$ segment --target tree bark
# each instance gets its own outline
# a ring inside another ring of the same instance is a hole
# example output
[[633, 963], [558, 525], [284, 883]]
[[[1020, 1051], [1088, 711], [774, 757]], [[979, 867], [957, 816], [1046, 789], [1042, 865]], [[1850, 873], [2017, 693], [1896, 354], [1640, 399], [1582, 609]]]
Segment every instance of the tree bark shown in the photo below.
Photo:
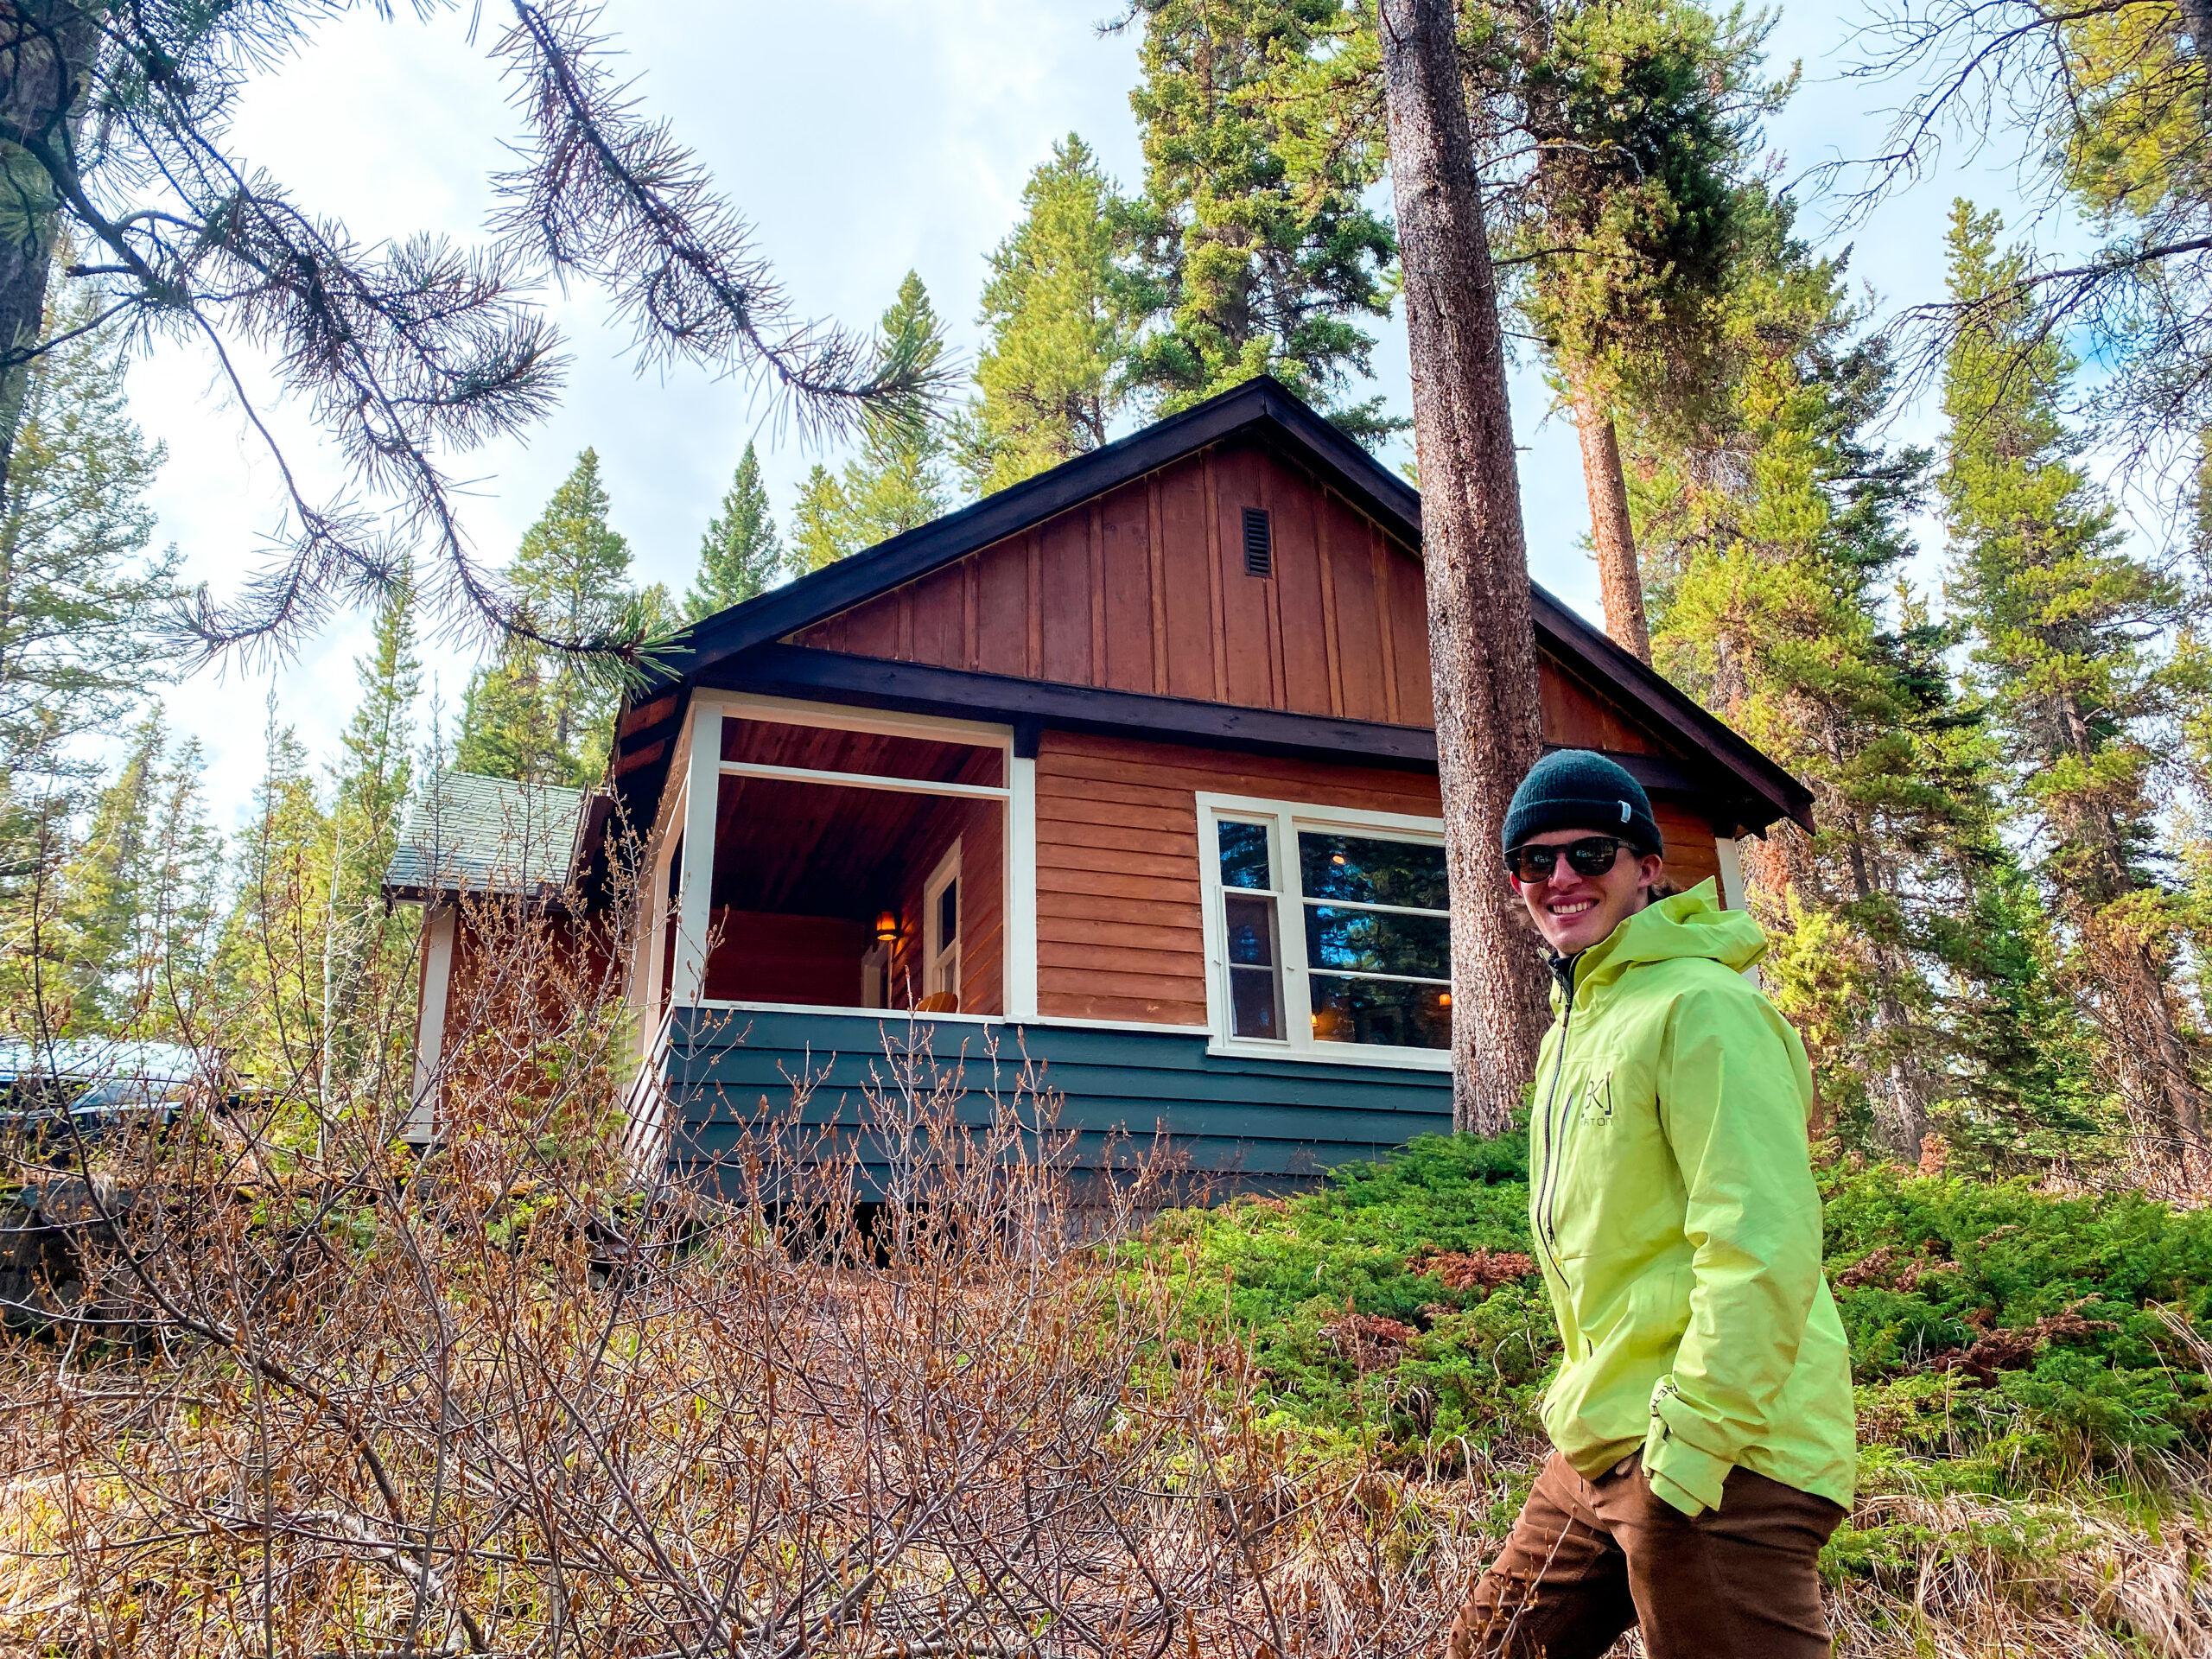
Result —
[[1450, 5], [1446, 0], [1382, 0], [1378, 19], [1412, 371], [1415, 439], [1423, 498], [1423, 540], [1437, 741], [1452, 915], [1455, 1128], [1491, 1135], [1503, 1130], [1521, 1106], [1548, 1014], [1536, 944], [1498, 862], [1502, 823], [1514, 788], [1541, 752], [1537, 666], [1501, 327]]
[[30, 381], [30, 359], [21, 355], [39, 344], [43, 332], [45, 306], [58, 224], [58, 194], [44, 168], [18, 146], [17, 139], [51, 143], [57, 134], [69, 134], [81, 112], [85, 76], [97, 38], [94, 17], [72, 0], [0, 0], [0, 508], [5, 508], [9, 467]]
[[1577, 373], [1571, 385], [1571, 402], [1579, 437], [1592, 527], [1592, 541], [1599, 568], [1606, 631], [1611, 638], [1648, 665], [1652, 655], [1624, 476], [1611, 412], [1597, 396], [1586, 376]]

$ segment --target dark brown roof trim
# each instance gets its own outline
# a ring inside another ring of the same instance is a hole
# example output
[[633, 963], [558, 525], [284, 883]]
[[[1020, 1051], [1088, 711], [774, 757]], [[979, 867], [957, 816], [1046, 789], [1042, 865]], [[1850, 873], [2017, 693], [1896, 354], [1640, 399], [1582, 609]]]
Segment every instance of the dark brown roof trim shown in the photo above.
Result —
[[705, 687], [1007, 724], [1015, 728], [1017, 753], [1035, 753], [1035, 738], [1045, 729], [1085, 732], [1433, 772], [1436, 765], [1435, 734], [1427, 728], [1313, 716], [898, 662], [799, 646], [772, 644], [703, 670], [696, 683]]

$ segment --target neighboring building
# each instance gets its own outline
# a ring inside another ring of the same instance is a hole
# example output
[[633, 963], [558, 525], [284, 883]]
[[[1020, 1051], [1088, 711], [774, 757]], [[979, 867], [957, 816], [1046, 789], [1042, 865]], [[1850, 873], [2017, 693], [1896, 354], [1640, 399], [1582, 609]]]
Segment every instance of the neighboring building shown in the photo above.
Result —
[[[641, 1126], [641, 1140], [690, 1168], [728, 1151], [746, 1121], [814, 1076], [809, 1120], [855, 1122], [862, 1079], [906, 1024], [870, 1010], [919, 1008], [940, 1065], [963, 1059], [969, 1089], [1002, 1087], [1026, 1054], [1066, 1102], [1061, 1119], [1094, 1154], [1113, 1132], [1168, 1131], [1194, 1166], [1248, 1184], [1285, 1186], [1450, 1124], [1446, 923], [1416, 493], [1276, 383], [1261, 379], [697, 625], [681, 639], [683, 669], [625, 702], [601, 807], [577, 842], [579, 891], [605, 891], [608, 823], [633, 830], [652, 915], [624, 944], [647, 1074], [664, 1081], [667, 1115]], [[1717, 877], [1727, 903], [1741, 903], [1734, 843], [1785, 817], [1810, 823], [1807, 789], [1539, 588], [1533, 592], [1546, 742], [1609, 753], [1650, 790], [1678, 886]], [[425, 1054], [436, 1055], [435, 980], [425, 974]]]
[[494, 912], [462, 899], [498, 900], [505, 912], [519, 906], [567, 908], [569, 877], [577, 862], [586, 791], [563, 786], [531, 785], [450, 771], [436, 776], [410, 812], [383, 884], [390, 899], [424, 906], [414, 1096], [409, 1133], [419, 1138], [429, 1135], [435, 1116], [440, 1060], [445, 1052], [448, 1011], [480, 994], [489, 952], [481, 931]]

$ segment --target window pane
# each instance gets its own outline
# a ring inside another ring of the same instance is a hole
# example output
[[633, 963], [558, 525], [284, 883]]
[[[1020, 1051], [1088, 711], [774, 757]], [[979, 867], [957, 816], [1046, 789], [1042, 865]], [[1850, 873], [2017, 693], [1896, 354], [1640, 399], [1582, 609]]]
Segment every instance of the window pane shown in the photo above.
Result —
[[1449, 979], [1449, 923], [1447, 918], [1395, 915], [1321, 906], [1305, 907], [1308, 961], [1313, 968]]
[[1306, 897], [1437, 910], [1447, 909], [1447, 889], [1442, 847], [1408, 842], [1302, 832], [1298, 836], [1303, 885]]
[[1226, 899], [1228, 957], [1232, 964], [1272, 966], [1275, 961], [1273, 936], [1274, 899], [1230, 897]]
[[1230, 968], [1233, 1034], [1241, 1037], [1281, 1038], [1278, 981], [1273, 968]]
[[1221, 880], [1225, 887], [1265, 890], [1272, 889], [1268, 830], [1265, 825], [1224, 822], [1217, 823], [1222, 861]]
[[953, 942], [958, 938], [958, 882], [957, 879], [947, 883], [938, 897], [938, 941], [940, 950]]
[[1313, 1007], [1313, 1035], [1316, 1040], [1442, 1050], [1450, 1047], [1451, 1010], [1447, 986], [1360, 980], [1317, 974], [1308, 976]]

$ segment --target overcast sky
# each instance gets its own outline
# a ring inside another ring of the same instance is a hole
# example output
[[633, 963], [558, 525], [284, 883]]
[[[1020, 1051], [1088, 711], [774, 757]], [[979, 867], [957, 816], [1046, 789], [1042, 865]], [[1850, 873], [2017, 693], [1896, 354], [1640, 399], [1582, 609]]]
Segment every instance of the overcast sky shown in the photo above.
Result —
[[[1025, 178], [1061, 134], [1078, 130], [1126, 185], [1142, 172], [1128, 92], [1137, 75], [1135, 35], [1101, 34], [1102, 0], [818, 0], [802, 7], [681, 0], [610, 0], [604, 14], [647, 109], [669, 119], [747, 218], [801, 312], [865, 327], [886, 307], [906, 270], [918, 270], [962, 350], [972, 358], [983, 255], [1014, 224]], [[365, 240], [427, 231], [475, 239], [491, 205], [487, 183], [515, 127], [484, 45], [467, 40], [467, 9], [423, 24], [404, 9], [390, 22], [363, 9], [323, 31], [303, 57], [253, 84], [235, 128], [238, 150]], [[738, 385], [690, 372], [639, 377], [594, 294], [579, 292], [553, 306], [573, 359], [562, 409], [524, 440], [487, 446], [457, 467], [476, 482], [467, 526], [480, 554], [503, 561], [585, 445], [599, 450], [616, 528], [630, 540], [640, 580], [688, 585], [701, 537], [748, 437], [758, 437], [779, 523], [787, 523], [798, 480], [816, 459]], [[258, 558], [280, 516], [272, 474], [197, 354], [179, 347], [149, 357], [131, 371], [136, 416], [169, 452], [155, 494], [162, 540], [177, 543], [193, 575], [226, 594]], [[207, 670], [168, 694], [175, 724], [206, 745], [213, 815], [226, 830], [241, 820], [261, 764], [264, 705], [273, 683], [281, 720], [326, 760], [354, 699], [353, 659], [366, 636], [356, 617], [303, 644], [288, 663]], [[1785, 8], [1772, 45], [1776, 62], [1804, 61], [1806, 85], [1768, 132], [1783, 176], [1874, 149], [1897, 92], [1842, 78], [1843, 52], [1862, 21], [1802, 3]], [[1514, 385], [1530, 555], [1535, 579], [1596, 616], [1595, 576], [1580, 544], [1588, 523], [1572, 429], [1548, 411], [1542, 384], [1525, 369]], [[1940, 292], [1944, 216], [1954, 194], [2015, 209], [2012, 175], [1960, 158], [1854, 228], [1852, 271], [1892, 308]], [[1398, 412], [1408, 410], [1402, 321], [1378, 324], [1377, 388]], [[425, 653], [450, 716], [474, 659], [474, 647], [438, 641]], [[316, 467], [312, 433], [279, 416], [297, 464]], [[1802, 224], [1817, 238], [1833, 208], [1814, 198]], [[1927, 438], [1934, 424], [1924, 409], [1907, 416], [1901, 435]]]

